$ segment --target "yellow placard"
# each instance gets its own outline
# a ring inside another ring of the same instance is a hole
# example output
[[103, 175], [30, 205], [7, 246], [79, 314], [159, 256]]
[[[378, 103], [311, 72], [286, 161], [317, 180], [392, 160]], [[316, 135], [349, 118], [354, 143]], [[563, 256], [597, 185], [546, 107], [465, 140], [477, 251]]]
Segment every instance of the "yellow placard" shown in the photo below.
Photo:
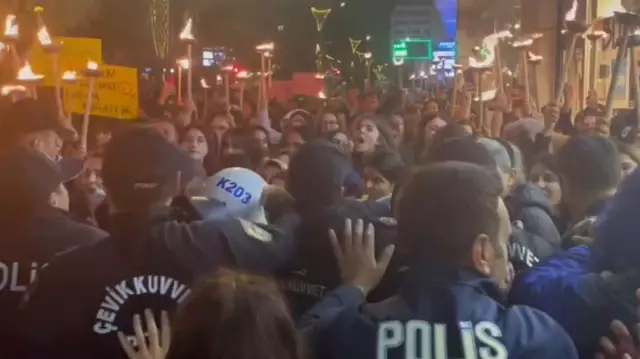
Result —
[[[122, 119], [134, 119], [138, 117], [138, 84], [137, 69], [119, 66], [104, 65], [99, 68], [103, 72], [102, 77], [93, 80], [95, 81], [91, 107], [91, 115], [108, 117]], [[64, 101], [65, 108], [73, 113], [83, 114], [85, 110], [88, 97], [89, 87], [89, 80], [84, 78], [72, 85], [63, 85]]]
[[[54, 42], [63, 44], [61, 50], [58, 55], [59, 77], [64, 71], [73, 70], [77, 71], [86, 67], [88, 60], [92, 60], [100, 64], [102, 63], [102, 52], [101, 39], [91, 38], [69, 37], [55, 37]], [[41, 74], [45, 74], [44, 86], [54, 86], [53, 64], [51, 55], [46, 53], [40, 45], [36, 44], [31, 50], [29, 58], [31, 66], [35, 73]]]

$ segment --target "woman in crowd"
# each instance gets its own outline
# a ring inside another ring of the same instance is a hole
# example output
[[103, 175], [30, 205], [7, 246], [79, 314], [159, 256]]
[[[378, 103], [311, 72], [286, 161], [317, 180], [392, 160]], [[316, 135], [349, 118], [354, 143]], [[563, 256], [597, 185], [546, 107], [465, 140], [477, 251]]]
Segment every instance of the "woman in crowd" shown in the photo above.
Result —
[[430, 115], [423, 118], [418, 125], [416, 133], [417, 133], [413, 150], [416, 161], [420, 161], [426, 154], [433, 141], [434, 137], [438, 131], [447, 125], [447, 122], [445, 121], [437, 115]]
[[317, 134], [321, 136], [327, 133], [335, 131], [344, 131], [345, 124], [339, 119], [336, 113], [329, 111], [324, 111], [319, 117]]
[[562, 196], [558, 173], [556, 167], [553, 156], [549, 153], [543, 153], [534, 158], [533, 163], [529, 171], [528, 178], [530, 183], [537, 186], [545, 192], [547, 198], [555, 213], [557, 213], [561, 202]]
[[218, 140], [221, 139], [225, 132], [231, 128], [236, 126], [232, 126], [233, 120], [228, 114], [224, 113], [218, 113], [213, 116], [209, 124], [210, 129], [214, 133]]
[[208, 176], [213, 175], [215, 170], [216, 148], [216, 140], [211, 136], [207, 136], [207, 132], [204, 128], [196, 126], [190, 126], [184, 129], [180, 137], [180, 144], [190, 155], [195, 161], [202, 164]]
[[368, 160], [365, 166], [364, 173], [364, 190], [365, 198], [369, 200], [380, 200], [389, 201], [394, 189], [396, 183], [401, 182], [405, 173], [405, 167], [398, 153], [384, 148], [378, 148]]
[[[306, 357], [302, 339], [295, 327], [277, 284], [271, 280], [246, 274], [241, 274], [228, 271], [222, 271], [215, 275], [204, 279], [194, 289], [179, 311], [173, 326], [172, 340], [167, 359], [202, 358], [215, 359], [219, 358], [290, 359], [301, 359]], [[236, 329], [230, 331], [230, 324]]]

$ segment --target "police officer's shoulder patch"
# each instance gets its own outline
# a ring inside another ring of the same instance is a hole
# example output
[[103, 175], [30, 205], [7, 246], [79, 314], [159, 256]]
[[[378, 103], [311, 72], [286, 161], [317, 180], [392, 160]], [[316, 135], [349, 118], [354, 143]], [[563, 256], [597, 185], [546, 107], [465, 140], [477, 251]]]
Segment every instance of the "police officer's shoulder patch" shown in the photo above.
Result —
[[267, 231], [256, 224], [244, 219], [240, 218], [238, 219], [246, 234], [252, 238], [256, 239], [263, 242], [271, 242], [273, 238], [272, 234]]
[[383, 224], [387, 226], [395, 226], [397, 225], [397, 221], [395, 218], [391, 217], [379, 217], [378, 220]]

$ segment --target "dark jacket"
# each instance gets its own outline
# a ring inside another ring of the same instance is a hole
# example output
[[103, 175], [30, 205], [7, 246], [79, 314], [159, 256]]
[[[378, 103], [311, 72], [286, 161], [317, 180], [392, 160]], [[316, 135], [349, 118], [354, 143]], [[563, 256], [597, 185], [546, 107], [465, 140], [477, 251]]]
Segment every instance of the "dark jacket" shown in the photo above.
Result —
[[158, 316], [163, 309], [172, 313], [188, 294], [193, 281], [200, 276], [222, 267], [239, 268], [266, 275], [282, 262], [280, 244], [286, 240], [283, 232], [271, 231], [242, 220], [204, 221], [189, 223], [177, 223], [164, 215], [142, 220], [122, 215], [113, 217], [110, 225], [111, 237], [92, 246], [84, 247], [60, 256], [45, 269], [30, 294], [25, 309], [23, 353], [22, 358], [103, 358], [107, 359], [127, 358], [121, 348], [116, 333], [121, 331], [131, 338], [135, 338], [132, 323], [133, 314], [141, 314], [148, 307]]
[[330, 294], [303, 317], [299, 324], [308, 337], [318, 359], [360, 358], [365, 359], [419, 357], [420, 349], [435, 350], [437, 358], [478, 358], [482, 357], [505, 358], [553, 358], [564, 359], [577, 358], [575, 348], [562, 328], [543, 312], [524, 306], [507, 306], [502, 303], [502, 294], [495, 281], [472, 270], [432, 268], [419, 273], [411, 272], [408, 276], [405, 284], [397, 295], [379, 303], [365, 305], [363, 295], [357, 288], [350, 286], [341, 287]]
[[545, 194], [541, 189], [529, 184], [517, 186], [505, 200], [509, 211], [511, 222], [517, 222], [513, 229], [510, 244], [510, 259], [516, 271], [528, 268], [549, 256], [561, 250], [561, 238], [552, 218], [551, 207]]
[[0, 344], [4, 348], [9, 348], [14, 342], [14, 336], [17, 326], [21, 319], [18, 310], [22, 299], [29, 284], [35, 280], [37, 271], [48, 263], [59, 253], [84, 245], [90, 245], [106, 237], [108, 234], [99, 229], [75, 222], [63, 211], [51, 209], [32, 217], [14, 220], [5, 214], [3, 220], [10, 220], [14, 223], [2, 223], [3, 234], [0, 238], [0, 316], [2, 320], [0, 327]]
[[[298, 317], [322, 299], [323, 296], [341, 284], [339, 269], [329, 240], [329, 230], [334, 229], [337, 235], [341, 238], [345, 219], [349, 218], [353, 220], [362, 219], [367, 223], [373, 223], [376, 229], [376, 253], [380, 253], [386, 246], [395, 243], [396, 233], [396, 223], [393, 218], [380, 215], [388, 212], [387, 206], [371, 201], [359, 201], [351, 199], [344, 199], [331, 206], [320, 209], [316, 212], [303, 214], [300, 223], [295, 231], [295, 246], [293, 258], [289, 264], [280, 271], [278, 278], [290, 304], [294, 318]], [[399, 271], [401, 254], [394, 257], [386, 276], [378, 290], [371, 293], [370, 299], [375, 301], [386, 298], [394, 294], [400, 283], [400, 275]]]
[[639, 209], [637, 199], [640, 192], [640, 171], [636, 171], [625, 180], [614, 197], [607, 202], [594, 205], [587, 215], [597, 215], [594, 244], [587, 246], [576, 246], [549, 258], [535, 267], [516, 276], [510, 294], [511, 303], [528, 305], [544, 311], [556, 320], [567, 332], [575, 343], [581, 358], [593, 358], [600, 337], [607, 334], [611, 321], [615, 319], [622, 320], [631, 330], [635, 329], [637, 300], [635, 294], [640, 285], [640, 268], [637, 264], [640, 256], [640, 243], [637, 238], [640, 231], [640, 221], [636, 218]]

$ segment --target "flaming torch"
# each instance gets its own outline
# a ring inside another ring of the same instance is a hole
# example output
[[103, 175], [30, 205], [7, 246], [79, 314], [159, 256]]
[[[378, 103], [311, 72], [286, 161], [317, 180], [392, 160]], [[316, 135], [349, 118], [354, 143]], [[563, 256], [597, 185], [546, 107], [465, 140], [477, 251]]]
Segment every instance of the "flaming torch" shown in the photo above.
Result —
[[229, 64], [222, 67], [221, 68], [222, 73], [223, 71], [224, 79], [225, 93], [225, 97], [226, 105], [229, 112], [230, 110], [230, 73], [234, 70], [233, 65]]
[[640, 84], [638, 75], [637, 60], [636, 50], [635, 47], [640, 46], [640, 29], [636, 29], [634, 33], [630, 35], [628, 40], [630, 48], [628, 49], [630, 60], [630, 77], [632, 78], [634, 85], [634, 99], [636, 115], [637, 120], [640, 124]]
[[367, 70], [365, 86], [365, 91], [370, 91], [371, 89], [371, 72], [372, 54], [371, 52], [367, 52], [362, 56], [364, 57]]
[[25, 93], [27, 92], [27, 88], [25, 86], [21, 85], [17, 85], [7, 84], [9, 85], [5, 85], [0, 88], [0, 95], [3, 96], [7, 96], [12, 95], [15, 93]]
[[[538, 65], [542, 62], [543, 58], [543, 56], [538, 55], [531, 52], [528, 52], [528, 56], [527, 60], [528, 64], [532, 66], [533, 70], [533, 78], [537, 80], [537, 69]], [[538, 89], [536, 85], [536, 92], [534, 98], [535, 99], [535, 103], [539, 106], [539, 98]]]
[[61, 96], [61, 84], [59, 74], [58, 58], [63, 45], [59, 43], [54, 43], [45, 26], [42, 26], [37, 35], [38, 40], [44, 51], [50, 55], [52, 64], [52, 70], [54, 78], [55, 92], [56, 103], [58, 110], [58, 117], [61, 119], [65, 117]]
[[14, 69], [18, 69], [20, 66], [20, 58], [17, 52], [16, 45], [19, 39], [19, 27], [17, 23], [16, 16], [12, 14], [8, 14], [5, 19], [5, 28], [3, 38], [4, 43], [8, 45], [12, 54], [13, 60], [13, 65]]
[[16, 16], [12, 14], [6, 15], [5, 22], [4, 39], [3, 41], [7, 43], [13, 44], [18, 41], [19, 37], [19, 27], [17, 23]]
[[203, 113], [203, 118], [207, 119], [208, 107], [208, 90], [210, 87], [204, 78], [201, 78], [200, 83], [201, 87], [203, 88], [204, 94]]
[[244, 93], [246, 82], [246, 80], [250, 78], [251, 75], [246, 71], [240, 71], [236, 76], [239, 82], [240, 87], [239, 92], [239, 104], [241, 111], [243, 107], [244, 97]]
[[256, 50], [260, 53], [261, 59], [261, 74], [259, 92], [258, 104], [259, 104], [258, 108], [261, 109], [262, 107], [267, 105], [267, 99], [266, 82], [265, 84], [266, 78], [265, 78], [267, 71], [266, 67], [267, 65], [266, 61], [267, 53], [273, 52], [274, 48], [274, 42], [264, 43], [256, 46]]
[[[622, 24], [622, 35], [616, 43], [618, 47], [616, 57], [613, 64], [611, 72], [611, 78], [608, 89], [605, 107], [605, 120], [610, 121], [613, 114], [613, 101], [616, 87], [622, 64], [630, 45], [631, 37], [635, 38], [635, 34], [630, 34], [631, 30], [636, 27], [640, 21], [638, 15], [627, 11], [620, 5], [620, 1], [616, 1], [609, 10], [615, 18], [617, 23]], [[632, 61], [635, 61], [635, 51], [630, 51]], [[631, 70], [636, 71], [637, 63], [632, 63]], [[636, 110], [638, 111], [638, 103], [636, 103]], [[637, 78], [634, 78], [634, 82], [637, 83]]]
[[[508, 31], [502, 31], [490, 35], [484, 38], [482, 41], [486, 54], [485, 58], [481, 61], [472, 56], [468, 60], [470, 69], [474, 70], [474, 75], [476, 79], [477, 93], [480, 100], [479, 123], [478, 127], [489, 133], [490, 125], [484, 123], [485, 115], [484, 98], [482, 90], [483, 90], [483, 74], [493, 68], [495, 60], [495, 49], [499, 41], [504, 38], [510, 37], [511, 33]], [[478, 54], [482, 51], [474, 49], [474, 53]]]
[[102, 77], [103, 73], [99, 68], [97, 63], [91, 60], [89, 60], [86, 68], [82, 70], [82, 75], [88, 79], [89, 83], [89, 88], [86, 102], [85, 109], [82, 126], [81, 139], [81, 144], [82, 148], [86, 149], [87, 147], [88, 132], [89, 126], [89, 121], [93, 98], [94, 87], [96, 79]]
[[37, 84], [41, 82], [44, 78], [44, 75], [40, 74], [35, 74], [32, 69], [29, 63], [25, 62], [24, 66], [18, 70], [17, 78], [16, 79], [18, 83], [24, 86], [29, 89], [33, 98], [37, 98], [37, 93], [36, 88]]
[[182, 76], [183, 70], [187, 70], [190, 71], [190, 60], [187, 58], [182, 58], [177, 61], [178, 67], [178, 103], [182, 105]]
[[523, 36], [513, 41], [512, 46], [516, 49], [520, 50], [521, 54], [521, 60], [523, 72], [523, 77], [525, 93], [525, 98], [528, 103], [531, 99], [530, 92], [529, 73], [528, 68], [528, 59], [527, 55], [529, 48], [533, 45], [534, 39], [532, 36]]
[[265, 55], [267, 63], [267, 70], [268, 68], [267, 75], [267, 89], [269, 93], [272, 87], [273, 69], [272, 63], [273, 55], [273, 53], [272, 52], [266, 52]]
[[565, 84], [566, 78], [574, 58], [577, 41], [578, 37], [586, 32], [590, 25], [585, 22], [580, 20], [576, 20], [578, 5], [578, 0], [573, 0], [572, 6], [565, 15], [565, 22], [567, 33], [571, 38], [570, 46], [561, 72], [556, 78], [555, 90], [556, 90], [555, 102], [558, 103], [562, 98], [563, 93], [562, 88]]
[[[591, 55], [594, 60], [597, 59], [598, 49], [597, 42], [608, 37], [607, 33], [603, 31], [599, 30], [593, 30], [583, 36], [591, 42]], [[596, 63], [598, 61], [592, 61], [590, 72], [589, 87], [591, 89], [595, 89], [597, 76]]]
[[[193, 22], [192, 18], [189, 18], [186, 23], [179, 36], [180, 40], [187, 44], [187, 57], [189, 64], [192, 64], [192, 46], [196, 40], [193, 34], [192, 28], [193, 26]], [[189, 99], [193, 99], [192, 94], [192, 66], [187, 66], [187, 93]]]
[[459, 87], [458, 84], [460, 80], [462, 73], [462, 65], [458, 64], [453, 64], [453, 68], [455, 72], [454, 75], [452, 82], [452, 101], [451, 106], [450, 113], [452, 117], [454, 116], [457, 104], [457, 99]]
[[[68, 85], [72, 85], [76, 83], [78, 78], [77, 79], [77, 75], [76, 71], [66, 71], [62, 74], [61, 81]], [[65, 118], [70, 118], [71, 116], [71, 112], [69, 103], [67, 102], [67, 98], [70, 96], [65, 96], [65, 102], [63, 108], [63, 115], [64, 113], [64, 108], [68, 109], [67, 110], [67, 114], [66, 112]]]

